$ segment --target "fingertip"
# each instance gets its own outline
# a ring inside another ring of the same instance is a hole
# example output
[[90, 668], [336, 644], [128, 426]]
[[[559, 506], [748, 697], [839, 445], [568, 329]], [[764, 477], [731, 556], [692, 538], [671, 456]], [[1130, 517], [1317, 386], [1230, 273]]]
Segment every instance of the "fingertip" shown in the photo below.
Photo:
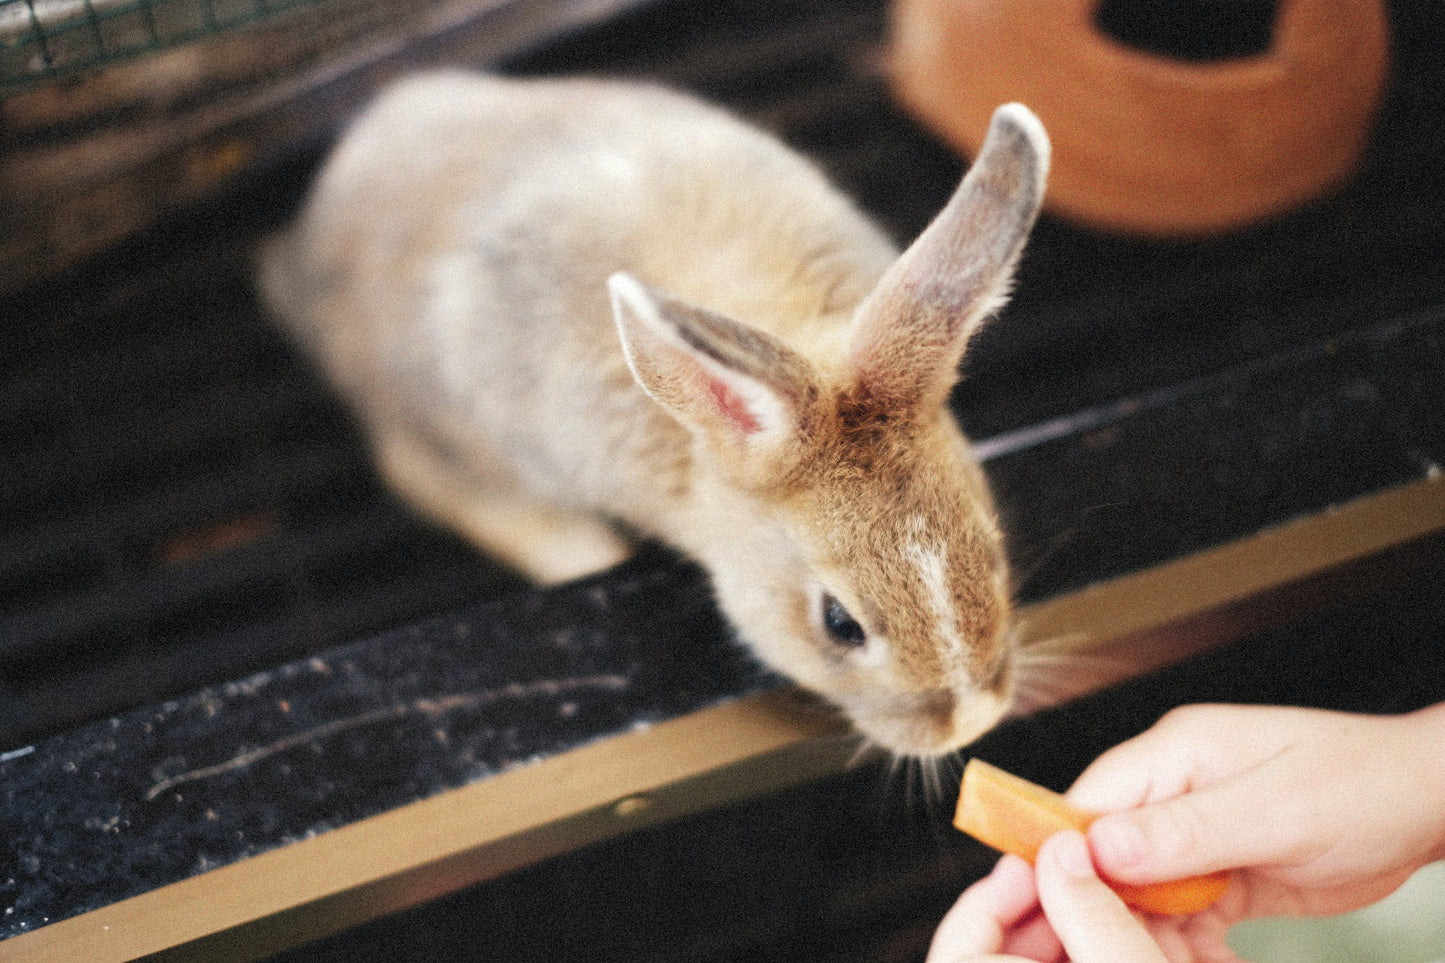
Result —
[[1043, 911], [1071, 960], [1083, 963], [1160, 963], [1164, 960], [1157, 944], [1116, 893], [1097, 876], [1086, 838], [1074, 830], [1051, 835], [1039, 851], [1038, 884]]
[[1005, 855], [990, 872], [965, 890], [940, 922], [935, 932], [928, 958], [930, 962], [970, 958], [977, 954], [998, 953], [1003, 946], [1007, 933], [1037, 908], [1033, 869], [1023, 860]]
[[1083, 834], [1072, 830], [1055, 833], [1043, 845], [1040, 850], [1040, 860], [1048, 859], [1068, 877], [1074, 879], [1087, 879], [1097, 877], [1088, 844]]
[[1102, 906], [1118, 902], [1120, 910], [1127, 913], [1117, 896], [1100, 879], [1091, 857], [1085, 837], [1079, 832], [1070, 830], [1052, 834], [1042, 845], [1038, 854], [1037, 883], [1043, 908], [1057, 928], [1061, 923], [1067, 929], [1069, 920], [1097, 914]]
[[1033, 872], [1031, 865], [1023, 858], [1010, 853], [1006, 853], [1001, 855], [988, 875], [993, 878], [997, 878], [1009, 881], [1015, 880], [1026, 881], [1032, 886]]
[[1003, 854], [981, 885], [987, 888], [990, 907], [998, 917], [1010, 923], [1022, 918], [1038, 904], [1034, 870], [1028, 862], [1013, 854]]
[[1126, 872], [1142, 863], [1147, 855], [1144, 834], [1130, 812], [1120, 812], [1097, 817], [1088, 828], [1087, 841], [1094, 862], [1105, 874], [1114, 875]]

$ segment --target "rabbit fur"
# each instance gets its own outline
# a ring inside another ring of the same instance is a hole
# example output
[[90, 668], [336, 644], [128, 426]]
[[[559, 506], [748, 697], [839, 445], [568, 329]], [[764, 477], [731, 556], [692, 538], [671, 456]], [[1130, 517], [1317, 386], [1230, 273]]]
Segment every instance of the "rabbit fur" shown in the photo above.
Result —
[[264, 297], [362, 417], [386, 479], [421, 509], [544, 583], [568, 579], [622, 561], [633, 537], [662, 539], [704, 565], [723, 613], [764, 662], [837, 704], [869, 740], [900, 755], [939, 755], [974, 740], [1008, 709], [1014, 678], [1008, 574], [988, 486], [946, 404], [968, 337], [1001, 305], [1042, 197], [1049, 145], [1039, 121], [1019, 104], [999, 108], [981, 153], [943, 212], [903, 254], [795, 152], [720, 110], [657, 86], [589, 79], [518, 80], [448, 71], [411, 77], [390, 87], [358, 118], [326, 163], [296, 223], [264, 251]]

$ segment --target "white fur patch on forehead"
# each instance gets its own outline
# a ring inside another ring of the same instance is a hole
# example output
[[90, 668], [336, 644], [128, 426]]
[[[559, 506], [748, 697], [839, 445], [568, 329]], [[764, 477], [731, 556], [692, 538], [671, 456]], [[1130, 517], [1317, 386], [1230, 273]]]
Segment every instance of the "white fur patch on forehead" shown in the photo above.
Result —
[[922, 517], [914, 517], [912, 521], [910, 535], [904, 545], [904, 555], [918, 573], [926, 593], [928, 603], [934, 616], [937, 636], [946, 646], [945, 651], [961, 659], [965, 653], [966, 643], [958, 629], [959, 618], [947, 577], [948, 563], [946, 546], [940, 543], [925, 544], [924, 539], [927, 523]]

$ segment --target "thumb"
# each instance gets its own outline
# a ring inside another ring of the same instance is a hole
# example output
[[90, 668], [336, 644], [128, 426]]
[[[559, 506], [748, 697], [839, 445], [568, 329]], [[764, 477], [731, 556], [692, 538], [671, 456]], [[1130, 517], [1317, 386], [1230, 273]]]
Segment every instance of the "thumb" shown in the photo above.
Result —
[[1146, 883], [1187, 877], [1241, 866], [1270, 863], [1289, 855], [1301, 826], [1280, 827], [1278, 820], [1249, 818], [1247, 814], [1258, 812], [1262, 795], [1249, 779], [1235, 779], [1210, 788], [1132, 809], [1101, 815], [1089, 826], [1088, 839], [1099, 867], [1110, 878], [1131, 883]]
[[1082, 834], [1073, 830], [1052, 835], [1040, 849], [1036, 869], [1036, 876], [1040, 902], [1048, 921], [1073, 963], [1167, 963], [1164, 953], [1148, 932], [1113, 891], [1099, 879], [1092, 864], [1087, 844]]

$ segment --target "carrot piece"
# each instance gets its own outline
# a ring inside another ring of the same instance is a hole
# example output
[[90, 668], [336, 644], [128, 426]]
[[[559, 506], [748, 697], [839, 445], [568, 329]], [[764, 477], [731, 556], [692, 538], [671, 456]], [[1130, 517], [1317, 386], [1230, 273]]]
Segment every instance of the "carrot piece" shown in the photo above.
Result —
[[[1056, 832], [1071, 829], [1085, 832], [1097, 815], [1074, 808], [1062, 796], [975, 758], [966, 765], [954, 826], [993, 848], [1020, 856], [1033, 864], [1043, 841]], [[1138, 910], [1163, 915], [1187, 915], [1206, 909], [1219, 899], [1228, 885], [1228, 873], [1222, 872], [1173, 881], [1138, 886], [1108, 880], [1108, 885], [1129, 905]]]

